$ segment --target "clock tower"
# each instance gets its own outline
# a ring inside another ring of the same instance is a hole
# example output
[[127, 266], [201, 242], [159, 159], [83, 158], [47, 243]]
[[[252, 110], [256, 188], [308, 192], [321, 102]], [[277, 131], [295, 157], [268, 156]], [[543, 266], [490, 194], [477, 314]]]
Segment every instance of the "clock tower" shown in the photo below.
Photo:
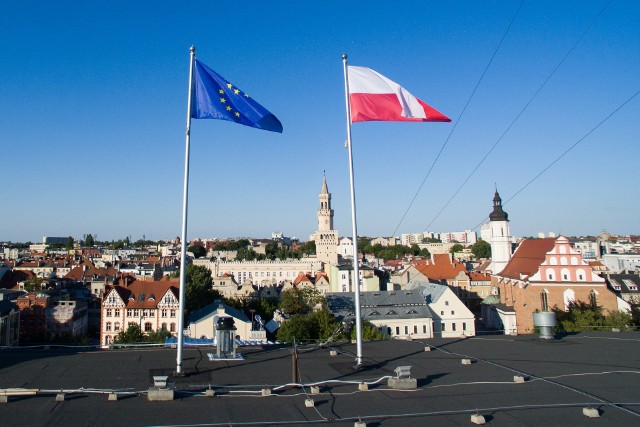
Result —
[[320, 205], [317, 213], [318, 223], [317, 231], [314, 235], [314, 239], [316, 246], [316, 255], [319, 260], [326, 263], [337, 264], [338, 258], [337, 252], [338, 238], [338, 231], [333, 229], [333, 217], [334, 213], [331, 207], [331, 193], [329, 193], [325, 175], [324, 175], [321, 192], [319, 198]]

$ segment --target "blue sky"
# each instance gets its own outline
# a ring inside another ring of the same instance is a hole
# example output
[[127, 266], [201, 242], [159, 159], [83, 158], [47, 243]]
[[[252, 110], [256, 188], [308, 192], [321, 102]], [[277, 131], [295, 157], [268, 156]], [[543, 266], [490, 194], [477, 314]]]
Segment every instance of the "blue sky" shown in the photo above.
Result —
[[[390, 2], [307, 2], [303, 4], [256, 1], [234, 2], [20, 2], [5, 3], [0, 14], [0, 133], [3, 195], [0, 205], [0, 240], [34, 241], [46, 236], [97, 234], [100, 240], [126, 237], [161, 239], [180, 235], [189, 48], [194, 43], [198, 58], [265, 106], [283, 122], [284, 133], [276, 134], [216, 120], [197, 120], [192, 123], [189, 237], [269, 236], [274, 230], [306, 240], [314, 230], [323, 170], [332, 193], [336, 228], [350, 236], [350, 212], [342, 53], [348, 53], [350, 65], [370, 66], [456, 121], [518, 6], [520, 1], [404, 2], [390, 8]], [[430, 229], [436, 231], [469, 229], [479, 224], [490, 212], [495, 182], [504, 201], [640, 88], [640, 2], [613, 0], [515, 125]], [[608, 1], [526, 1], [432, 172], [397, 232], [422, 232]], [[573, 235], [598, 233], [603, 229], [622, 234], [639, 232], [637, 191], [640, 124], [639, 95], [506, 206], [514, 236], [553, 231]], [[373, 236], [392, 234], [453, 125], [445, 123], [372, 123], [355, 123], [353, 135], [359, 234]]]

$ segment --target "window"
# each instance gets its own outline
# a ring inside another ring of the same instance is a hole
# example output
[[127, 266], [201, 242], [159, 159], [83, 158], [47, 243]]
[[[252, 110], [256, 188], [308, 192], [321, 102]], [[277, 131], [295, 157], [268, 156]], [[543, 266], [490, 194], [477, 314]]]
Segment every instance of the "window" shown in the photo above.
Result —
[[120, 329], [120, 323], [118, 322], [114, 322], [114, 331], [119, 331]]
[[396, 327], [396, 335], [400, 335], [400, 328], [398, 327]]
[[449, 305], [449, 301], [445, 301], [445, 306], [448, 306]]
[[111, 322], [106, 322], [106, 325], [105, 330], [107, 331], [111, 331]]
[[106, 317], [111, 317], [112, 315], [112, 311], [111, 309], [107, 309], [106, 312]]
[[175, 323], [171, 323], [170, 326], [170, 332], [175, 332], [176, 328]]
[[146, 322], [144, 326], [145, 333], [146, 332], [148, 332], [152, 330], [152, 323], [150, 322]]
[[134, 309], [134, 317], [139, 317], [139, 311], [138, 309]]
[[439, 312], [442, 314], [440, 315], [444, 315], [444, 311]]
[[114, 309], [114, 315], [115, 317], [119, 317], [120, 315], [120, 309]]
[[162, 317], [167, 317], [167, 309], [162, 309], [161, 313]]
[[176, 311], [177, 310], [173, 309], [171, 310], [170, 311], [170, 317], [175, 318], [176, 316]]
[[423, 333], [426, 334], [427, 332], [427, 325], [423, 325]]
[[132, 315], [132, 309], [127, 309], [126, 313], [127, 317], [131, 317]]
[[452, 323], [452, 331], [456, 331], [456, 323]]
[[162, 323], [161, 328], [163, 330], [167, 330], [167, 323]]
[[548, 292], [545, 290], [544, 289], [541, 293], [541, 307], [542, 311], [549, 311], [548, 308]]
[[452, 310], [451, 313], [451, 315], [455, 315], [455, 311]]
[[554, 281], [555, 279], [555, 271], [552, 269], [547, 269], [547, 277], [549, 281]]
[[443, 322], [441, 325], [441, 330], [443, 333], [446, 329], [446, 324]]
[[405, 325], [404, 330], [405, 335], [408, 335], [409, 331], [408, 330], [408, 326]]
[[462, 326], [463, 331], [466, 331], [467, 330], [466, 326], [466, 322], [464, 322], [463, 321]]
[[597, 308], [597, 292], [593, 290], [590, 293], [590, 301], [591, 305], [594, 309]]

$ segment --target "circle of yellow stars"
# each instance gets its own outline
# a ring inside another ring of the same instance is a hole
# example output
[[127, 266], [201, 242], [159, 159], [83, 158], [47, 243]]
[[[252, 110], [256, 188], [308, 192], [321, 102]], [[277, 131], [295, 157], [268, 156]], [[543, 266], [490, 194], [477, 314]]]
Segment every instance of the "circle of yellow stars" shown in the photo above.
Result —
[[[222, 88], [218, 91], [220, 95], [223, 95], [219, 99], [222, 104], [226, 104], [227, 100], [224, 95], [231, 95], [231, 93], [228, 93]], [[241, 114], [237, 111], [233, 112], [233, 108], [231, 105], [227, 105], [225, 108], [228, 112], [237, 118], [240, 118]], [[237, 88], [234, 88], [231, 83], [227, 83], [227, 88], [231, 91], [233, 91], [233, 95], [240, 95], [241, 91]], [[248, 98], [250, 96], [244, 92], [243, 96]]]

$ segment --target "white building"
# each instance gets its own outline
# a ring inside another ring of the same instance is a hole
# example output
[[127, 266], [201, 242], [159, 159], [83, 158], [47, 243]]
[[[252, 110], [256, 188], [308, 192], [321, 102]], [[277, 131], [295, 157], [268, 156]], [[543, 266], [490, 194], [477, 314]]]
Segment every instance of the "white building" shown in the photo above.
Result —
[[203, 263], [211, 270], [213, 278], [223, 277], [226, 274], [232, 275], [236, 283], [243, 283], [250, 280], [254, 284], [258, 286], [265, 286], [273, 284], [279, 284], [285, 281], [292, 281], [302, 272], [314, 275], [323, 270], [323, 263], [315, 257], [307, 257], [299, 259], [254, 261], [222, 261], [216, 260]]
[[344, 238], [339, 238], [339, 243], [337, 247], [337, 254], [342, 257], [348, 257], [353, 258], [353, 240], [347, 237], [342, 237]]
[[135, 281], [127, 287], [115, 286], [108, 291], [102, 301], [101, 314], [100, 341], [102, 345], [110, 345], [121, 330], [126, 330], [130, 324], [137, 324], [146, 333], [163, 329], [175, 334], [177, 332], [179, 305], [178, 299], [179, 291], [179, 281]]
[[420, 291], [432, 312], [434, 331], [434, 337], [451, 338], [475, 336], [475, 318], [473, 314], [448, 286], [434, 283], [412, 280], [406, 287], [406, 289], [414, 289]]
[[253, 330], [252, 322], [243, 311], [235, 309], [218, 301], [191, 313], [187, 333], [189, 337], [194, 338], [215, 339], [216, 325], [218, 317], [232, 317], [234, 321], [234, 326], [237, 330], [233, 333], [242, 341], [266, 341], [266, 332], [263, 330]]
[[[363, 319], [372, 323], [385, 335], [401, 339], [425, 339], [433, 337], [433, 324], [431, 312], [419, 290], [404, 290], [402, 291], [390, 291], [362, 292], [360, 300], [361, 306], [361, 314]], [[327, 295], [327, 304], [330, 311], [341, 321], [354, 321], [355, 311], [354, 295], [351, 291], [346, 293], [331, 293]]]
[[501, 199], [496, 189], [493, 201], [494, 207], [493, 211], [489, 214], [489, 226], [490, 234], [488, 242], [491, 244], [491, 254], [492, 261], [488, 269], [495, 274], [500, 273], [511, 259], [512, 251], [512, 247], [508, 215], [502, 208]]

